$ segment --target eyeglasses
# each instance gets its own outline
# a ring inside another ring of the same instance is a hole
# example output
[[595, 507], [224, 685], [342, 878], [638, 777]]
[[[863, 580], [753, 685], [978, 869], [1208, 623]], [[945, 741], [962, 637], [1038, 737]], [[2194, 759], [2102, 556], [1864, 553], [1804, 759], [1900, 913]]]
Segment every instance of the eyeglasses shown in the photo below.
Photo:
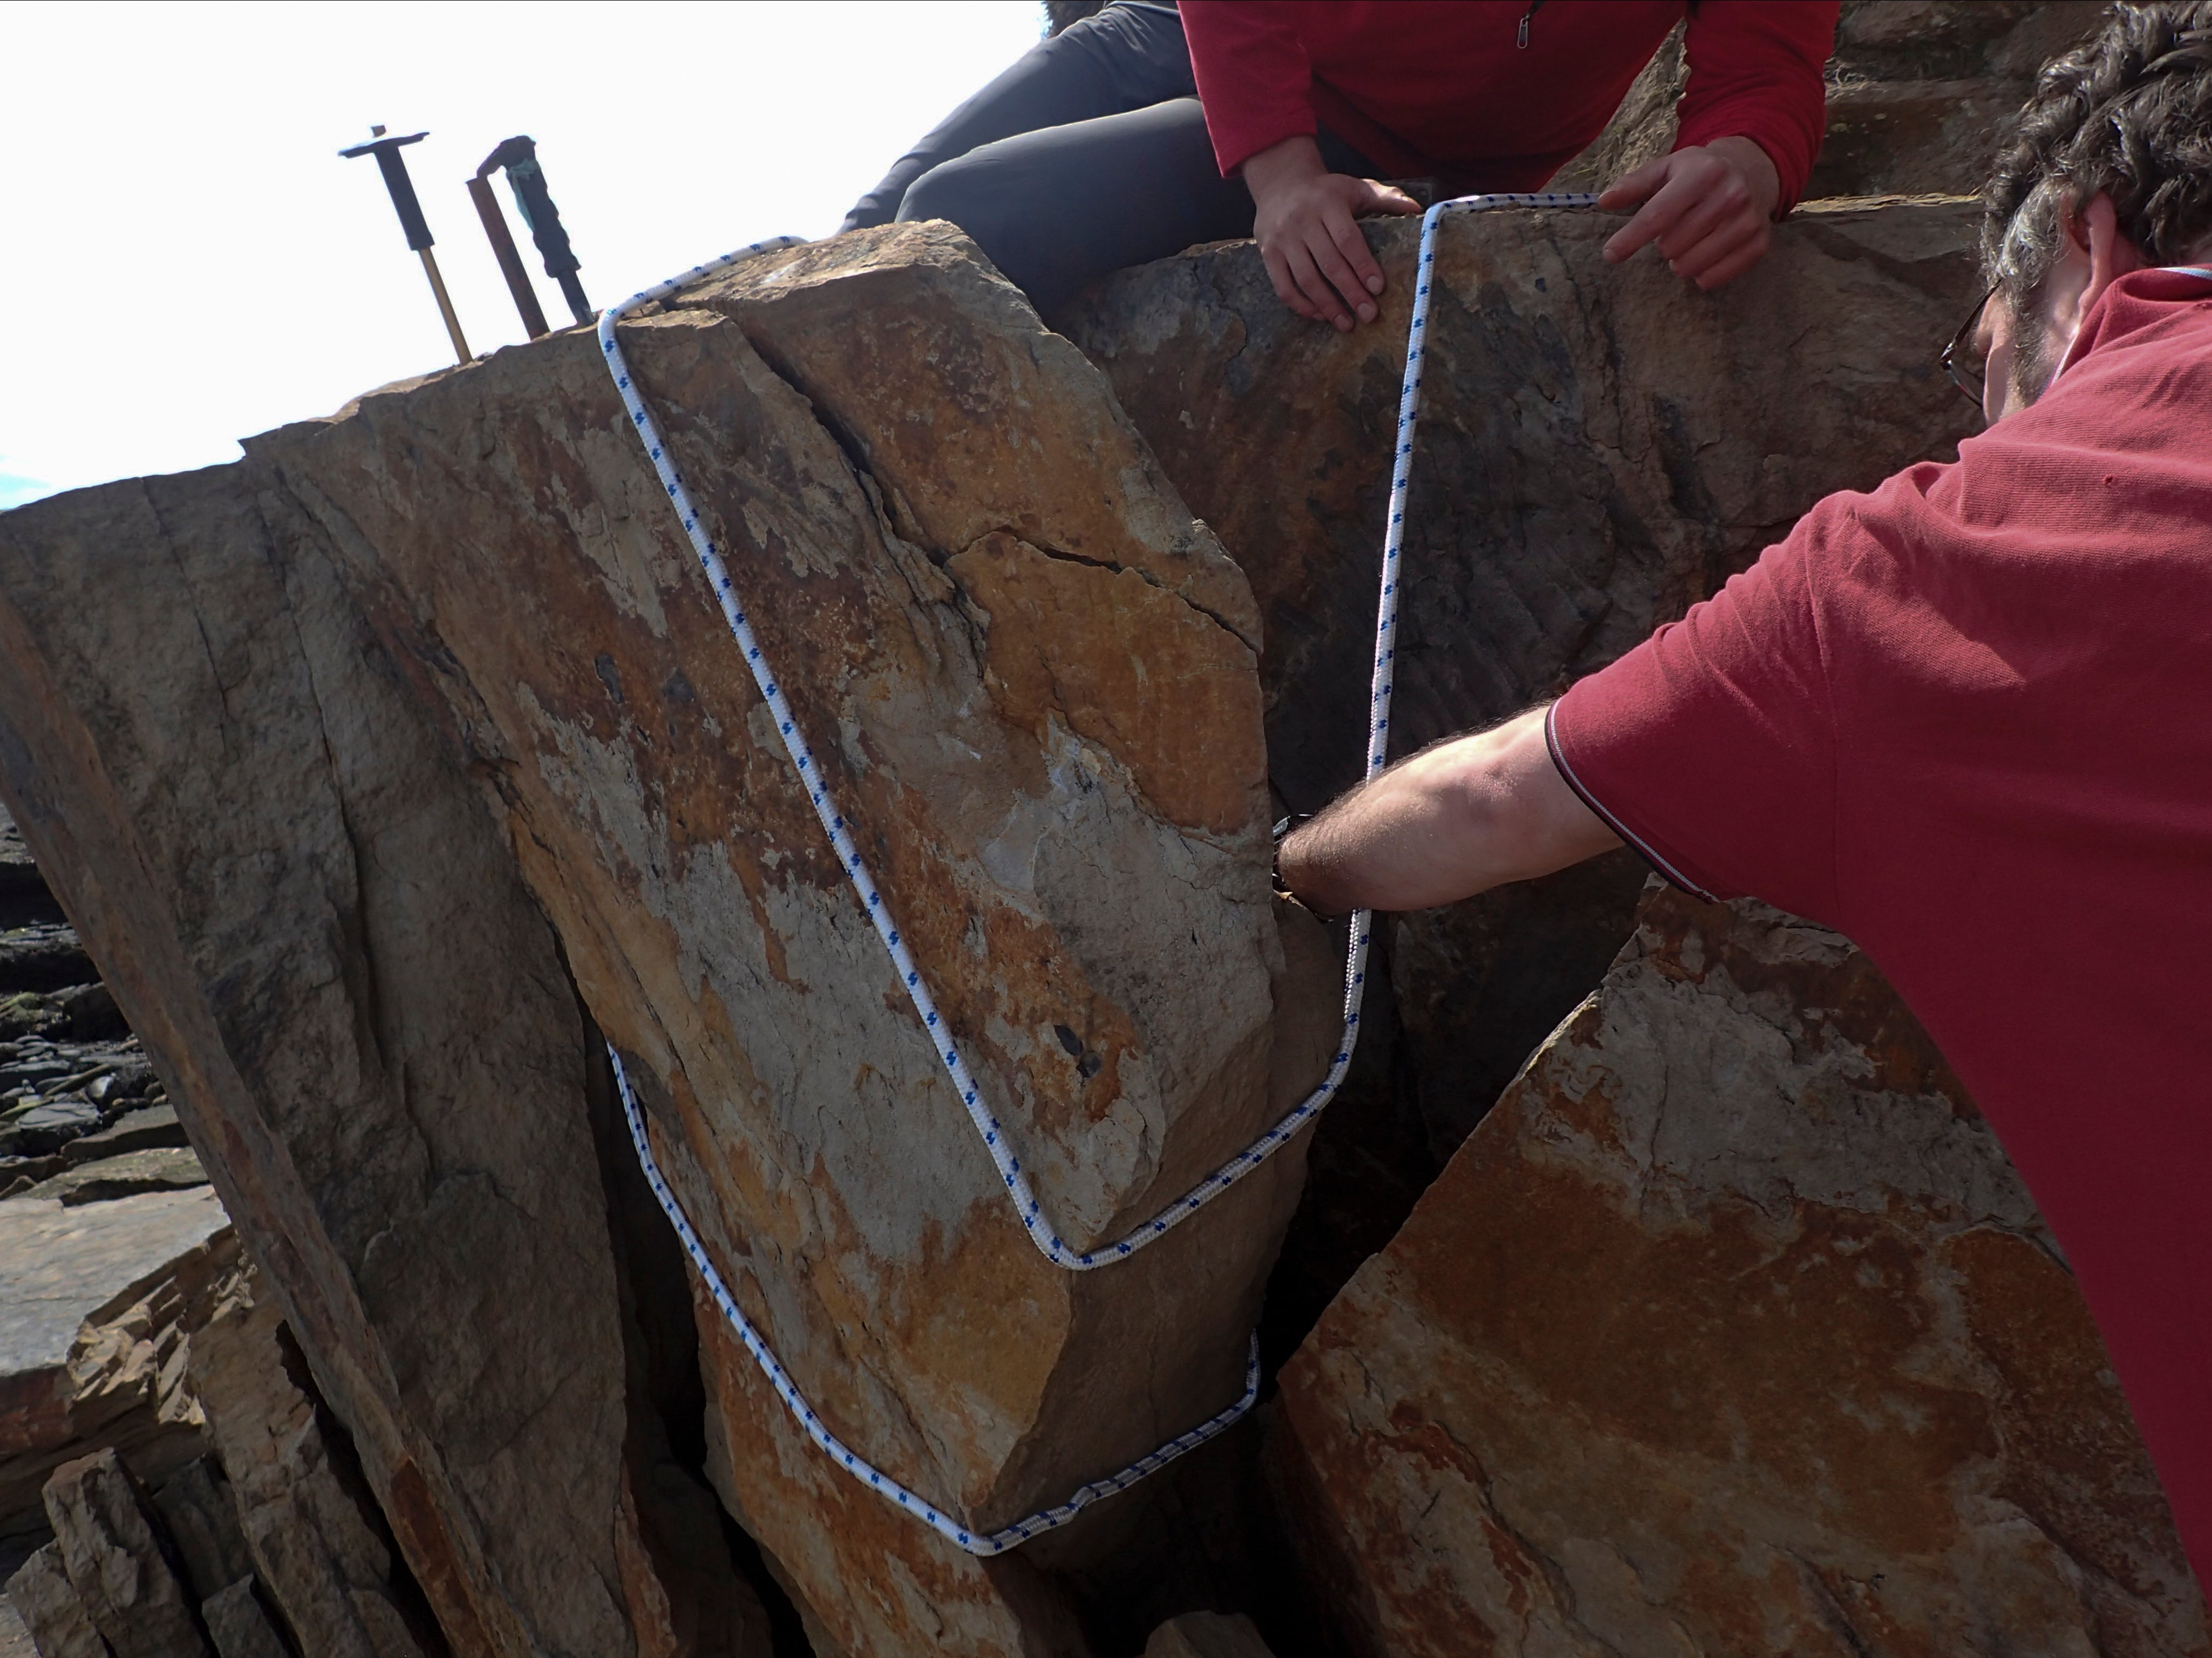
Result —
[[1990, 285], [1943, 350], [1940, 360], [1943, 369], [1959, 392], [1978, 408], [1984, 404], [1986, 359], [1973, 354], [1980, 322], [1989, 302], [2002, 286], [2001, 282]]

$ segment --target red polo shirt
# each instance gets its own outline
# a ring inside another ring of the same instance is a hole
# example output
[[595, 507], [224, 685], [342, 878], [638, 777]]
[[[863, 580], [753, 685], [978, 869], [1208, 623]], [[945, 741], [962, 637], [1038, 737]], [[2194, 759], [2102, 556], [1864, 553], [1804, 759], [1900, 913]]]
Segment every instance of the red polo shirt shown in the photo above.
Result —
[[1224, 177], [1272, 143], [1326, 125], [1394, 177], [1438, 176], [1451, 192], [1537, 190], [1603, 130], [1634, 79], [1686, 12], [1688, 83], [1680, 103], [1677, 149], [1741, 135], [1758, 142], [1777, 165], [1784, 210], [1797, 201], [1825, 131], [1824, 64], [1832, 48], [1837, 0], [1704, 0], [1692, 12], [1682, 0], [1183, 0], [1180, 9], [1210, 134]]
[[1554, 760], [1580, 793], [1673, 880], [1707, 896], [1749, 894], [1848, 934], [1881, 966], [1941, 1046], [2008, 1149], [2074, 1267], [2163, 1481], [2200, 1581], [2212, 1585], [2212, 279], [2156, 270], [2123, 277], [2094, 306], [2060, 376], [2039, 403], [1962, 445], [1956, 465], [1919, 464], [1869, 493], [1832, 495], [1723, 592], [1565, 695], [1550, 716]]

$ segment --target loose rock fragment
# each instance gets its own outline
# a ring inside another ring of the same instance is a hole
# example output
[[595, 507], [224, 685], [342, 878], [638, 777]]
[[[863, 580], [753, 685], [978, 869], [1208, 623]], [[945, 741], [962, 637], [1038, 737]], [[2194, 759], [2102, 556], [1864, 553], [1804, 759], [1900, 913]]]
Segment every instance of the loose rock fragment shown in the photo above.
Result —
[[117, 1658], [204, 1658], [210, 1649], [192, 1613], [193, 1598], [164, 1551], [146, 1496], [112, 1448], [63, 1466], [48, 1482], [43, 1499], [67, 1576], [88, 1616]]
[[1713, 907], [1660, 891], [1603, 986], [1559, 1029], [1461, 1150], [1395, 1241], [1362, 1269], [1284, 1371], [1269, 1461], [1304, 1570], [1355, 1650], [1401, 1655], [1785, 1651], [1834, 1655], [1908, 1649], [1891, 1632], [1919, 1631], [1959, 1658], [2036, 1651], [2203, 1655], [2205, 1613], [2155, 1479], [2076, 1288], [1997, 1142], [1927, 1037], [1869, 962], [1842, 938], [1750, 902]]
[[115, 1658], [115, 1655], [94, 1624], [68, 1575], [58, 1543], [49, 1543], [33, 1553], [6, 1583], [7, 1597], [37, 1650], [38, 1658]]
[[1160, 1625], [1146, 1642], [1143, 1658], [1273, 1658], [1250, 1618], [1200, 1612], [1181, 1615]]
[[292, 1658], [289, 1649], [257, 1596], [254, 1580], [247, 1576], [213, 1595], [203, 1603], [203, 1614], [218, 1658]]

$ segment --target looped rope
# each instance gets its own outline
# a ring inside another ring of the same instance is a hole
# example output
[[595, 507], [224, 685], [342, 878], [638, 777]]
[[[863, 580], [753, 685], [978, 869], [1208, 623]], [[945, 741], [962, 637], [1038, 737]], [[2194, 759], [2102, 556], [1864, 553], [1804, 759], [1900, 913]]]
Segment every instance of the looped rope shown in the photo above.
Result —
[[[1058, 1267], [1087, 1272], [1126, 1258], [1173, 1229], [1269, 1160], [1327, 1105], [1346, 1074], [1357, 1038], [1371, 928], [1370, 911], [1353, 912], [1346, 972], [1342, 1036], [1321, 1084], [1242, 1151], [1124, 1236], [1082, 1252], [1069, 1248], [1051, 1223], [939, 1013], [878, 889], [826, 787], [797, 720], [761, 650], [721, 555], [700, 525], [700, 515], [635, 386], [617, 338], [617, 324], [630, 312], [761, 254], [804, 245], [801, 238], [781, 236], [757, 242], [644, 290], [602, 313], [597, 337], [622, 401], [686, 533], [819, 819], [991, 1159], [1031, 1242]], [[653, 1157], [643, 1114], [611, 1043], [609, 1052], [632, 1140], [651, 1187], [725, 1317], [805, 1431], [834, 1461], [966, 1552], [994, 1556], [1066, 1522], [1098, 1498], [1117, 1492], [1220, 1433], [1247, 1412], [1258, 1395], [1257, 1333], [1252, 1337], [1243, 1395], [1219, 1413], [1114, 1474], [1081, 1488], [1065, 1503], [988, 1535], [972, 1532], [852, 1452], [819, 1419], [732, 1296]], [[1595, 205], [1595, 194], [1516, 193], [1462, 197], [1436, 203], [1424, 216], [1391, 482], [1370, 692], [1370, 720], [1364, 777], [1373, 779], [1386, 765], [1400, 564], [1419, 408], [1437, 228], [1445, 214], [1511, 207], [1583, 208]]]

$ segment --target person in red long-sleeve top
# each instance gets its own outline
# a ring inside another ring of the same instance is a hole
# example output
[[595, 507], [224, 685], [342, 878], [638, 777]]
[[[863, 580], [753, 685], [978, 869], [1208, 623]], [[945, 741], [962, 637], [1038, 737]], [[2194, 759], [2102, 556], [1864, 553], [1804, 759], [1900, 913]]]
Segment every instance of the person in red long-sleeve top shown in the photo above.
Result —
[[1346, 328], [1374, 316], [1383, 279], [1353, 222], [1360, 214], [1420, 210], [1382, 179], [1434, 178], [1447, 192], [1534, 190], [1601, 132], [1635, 76], [1685, 15], [1690, 77], [1674, 154], [1615, 181], [1605, 204], [1642, 208], [1607, 247], [1615, 260], [1654, 242], [1679, 272], [1709, 288], [1748, 268], [1765, 249], [1769, 222], [1796, 200], [1820, 144], [1826, 114], [1822, 75], [1838, 14], [1836, 0], [1114, 0], [1036, 46], [924, 137], [847, 216], [845, 229], [928, 218], [957, 223], [1047, 316], [1108, 270], [1167, 256], [1197, 242], [1256, 235], [1278, 290], [1295, 311]]
[[1435, 176], [1443, 194], [1536, 191], [1602, 130], [1630, 85], [1686, 9], [1687, 81], [1674, 152], [1615, 181], [1602, 205], [1641, 209], [1606, 248], [1613, 261], [1654, 243], [1678, 272], [1709, 288], [1746, 270], [1765, 252], [1771, 222], [1796, 203], [1820, 147], [1826, 117], [1822, 74], [1839, 8], [1825, 0], [1184, 0], [1181, 13], [1207, 127], [1224, 176], [1241, 174], [1255, 203], [1255, 231], [1279, 295], [1297, 313], [1346, 327], [1374, 316], [1383, 276], [1353, 222], [1363, 213], [1419, 211], [1402, 191], [1327, 168], [1317, 138], [1333, 132], [1394, 177]]
[[[1982, 193], [1984, 292], [1939, 361], [1990, 422], [1948, 463], [1921, 461], [1870, 489], [1831, 495], [1718, 592], [1548, 706], [1404, 758], [1282, 841], [1278, 883], [1322, 912], [1421, 909], [1550, 872], [1626, 841], [1670, 883], [1706, 900], [1749, 894], [1855, 940], [1920, 1017], [2014, 1162], [2097, 1324], [2200, 1583], [2212, 1587], [2212, 1030], [2201, 1011], [2212, 892], [2212, 0], [2139, 0], [2111, 8], [2094, 35], [2043, 69], [1999, 149]], [[1632, 1365], [1639, 1356], [1595, 1332], [1578, 1363]], [[2166, 1532], [2154, 1497], [2128, 1487], [2145, 1540]], [[2185, 1574], [2165, 1576], [2178, 1620], [2200, 1617]], [[2161, 1540], [2137, 1558], [2172, 1562]]]

